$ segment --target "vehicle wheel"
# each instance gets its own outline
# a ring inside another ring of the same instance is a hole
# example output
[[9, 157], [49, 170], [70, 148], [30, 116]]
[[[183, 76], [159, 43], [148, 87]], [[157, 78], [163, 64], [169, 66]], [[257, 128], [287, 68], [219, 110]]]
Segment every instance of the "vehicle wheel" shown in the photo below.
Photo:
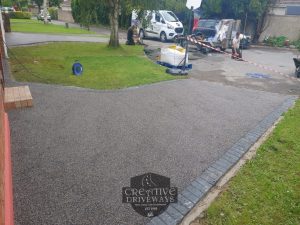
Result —
[[161, 42], [166, 42], [167, 41], [167, 37], [165, 32], [161, 32], [160, 37]]
[[145, 33], [143, 29], [140, 29], [139, 33], [139, 37], [142, 39], [145, 39]]
[[300, 67], [298, 67], [295, 72], [296, 77], [299, 78], [300, 78]]

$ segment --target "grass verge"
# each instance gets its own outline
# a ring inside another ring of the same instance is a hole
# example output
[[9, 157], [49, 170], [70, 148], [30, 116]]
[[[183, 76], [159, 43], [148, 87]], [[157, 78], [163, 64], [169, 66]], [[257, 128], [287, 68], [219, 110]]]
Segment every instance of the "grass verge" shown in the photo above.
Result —
[[[97, 89], [116, 89], [153, 83], [161, 81], [176, 79], [174, 77], [165, 73], [165, 68], [155, 64], [146, 58], [144, 54], [142, 46], [123, 46], [117, 49], [108, 48], [106, 44], [94, 43], [52, 43], [43, 45], [24, 47], [18, 47], [11, 49], [10, 56], [10, 62], [12, 73], [16, 80], [22, 81], [48, 83]], [[84, 72], [82, 76], [76, 76], [72, 75], [72, 64], [78, 59], [84, 68]], [[29, 69], [32, 73], [27, 72], [22, 65]]]
[[51, 23], [45, 24], [41, 21], [30, 19], [31, 20], [25, 19], [11, 19], [11, 28], [13, 32], [35, 33], [39, 33], [60, 34], [95, 34], [95, 32], [89, 31], [84, 29], [76, 28], [66, 28], [65, 26], [52, 24]]
[[257, 155], [244, 166], [239, 172], [229, 183], [225, 190], [209, 208], [204, 214], [204, 218], [196, 220], [193, 225], [199, 224], [204, 225], [251, 225], [293, 225], [300, 224], [300, 126], [300, 101], [298, 101], [295, 107], [289, 111], [275, 129], [273, 133], [263, 145], [258, 150]]

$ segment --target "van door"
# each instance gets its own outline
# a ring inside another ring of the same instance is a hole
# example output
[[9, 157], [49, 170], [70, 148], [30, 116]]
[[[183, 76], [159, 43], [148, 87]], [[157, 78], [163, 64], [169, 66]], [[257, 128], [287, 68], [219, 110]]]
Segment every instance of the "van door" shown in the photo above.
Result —
[[145, 16], [143, 24], [146, 27], [143, 27], [145, 31], [147, 37], [154, 37], [153, 30], [153, 29], [154, 13], [150, 11], [147, 11], [146, 15]]
[[160, 37], [160, 33], [162, 26], [161, 20], [163, 19], [160, 13], [159, 12], [155, 12], [154, 15], [153, 28], [153, 32], [155, 36], [155, 37], [159, 38]]

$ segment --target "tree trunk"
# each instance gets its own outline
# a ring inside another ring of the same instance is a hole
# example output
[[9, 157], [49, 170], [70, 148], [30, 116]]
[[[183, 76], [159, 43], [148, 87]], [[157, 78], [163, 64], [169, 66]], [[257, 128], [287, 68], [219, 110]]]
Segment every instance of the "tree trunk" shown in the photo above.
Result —
[[267, 14], [268, 16], [268, 12], [267, 10], [262, 14], [261, 18], [259, 18], [257, 23], [256, 32], [254, 38], [254, 42], [256, 42], [254, 43], [259, 42], [260, 34], [261, 36], [262, 32], [267, 28], [264, 28], [268, 26], [264, 23], [266, 23]]
[[110, 11], [109, 15], [111, 31], [110, 39], [109, 44], [110, 47], [119, 47], [119, 34], [118, 32], [119, 24], [118, 20], [119, 18], [120, 0], [109, 0]]
[[48, 24], [48, 17], [47, 19], [48, 11], [47, 7], [48, 3], [48, 0], [44, 0], [43, 7], [44, 5], [43, 9], [44, 21], [45, 24]]

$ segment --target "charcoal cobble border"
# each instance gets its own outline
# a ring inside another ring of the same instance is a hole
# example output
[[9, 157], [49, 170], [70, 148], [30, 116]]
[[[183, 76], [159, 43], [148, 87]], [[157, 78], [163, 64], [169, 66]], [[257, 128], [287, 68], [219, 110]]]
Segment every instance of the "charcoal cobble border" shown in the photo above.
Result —
[[196, 179], [183, 190], [178, 196], [178, 202], [176, 203], [170, 204], [167, 210], [159, 216], [152, 219], [147, 225], [178, 225], [182, 220], [192, 209], [199, 201], [203, 199], [206, 195], [217, 183], [243, 156], [258, 140], [280, 117], [284, 113], [291, 107], [292, 107], [297, 99], [296, 95], [288, 98], [278, 107], [261, 121], [255, 128], [251, 130], [243, 137], [239, 140], [221, 157], [213, 163]]

